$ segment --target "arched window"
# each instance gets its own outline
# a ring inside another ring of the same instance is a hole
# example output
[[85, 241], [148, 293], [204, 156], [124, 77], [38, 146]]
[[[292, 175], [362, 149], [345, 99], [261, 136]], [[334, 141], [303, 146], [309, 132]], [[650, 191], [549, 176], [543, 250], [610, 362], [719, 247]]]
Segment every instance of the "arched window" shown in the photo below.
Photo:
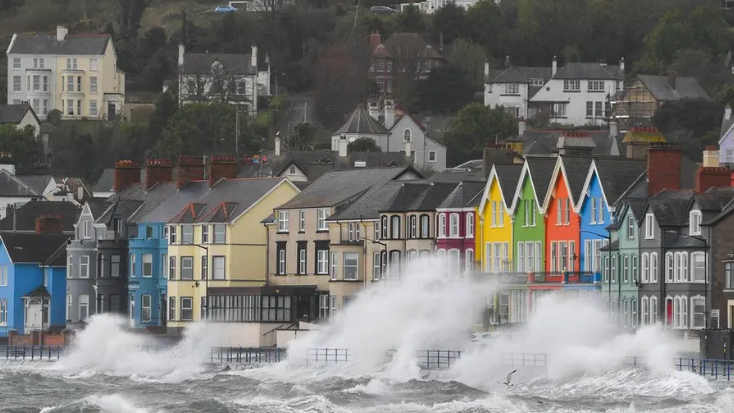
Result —
[[386, 216], [382, 216], [381, 222], [382, 236], [383, 239], [388, 239], [389, 230], [388, 223], [388, 217]]
[[403, 134], [404, 140], [404, 142], [410, 142], [411, 140], [411, 130], [409, 129], [405, 129]]
[[438, 249], [436, 252], [437, 257], [442, 259], [445, 258], [445, 250], [443, 249]]
[[410, 219], [409, 238], [417, 238], [417, 217], [416, 215], [412, 215], [411, 214]]
[[449, 229], [450, 233], [450, 237], [454, 238], [459, 237], [460, 228], [459, 221], [459, 214], [455, 213], [451, 213], [453, 214], [450, 214], [450, 227]]
[[642, 256], [642, 263], [641, 268], [642, 276], [641, 274], [642, 283], [649, 283], [650, 281], [650, 261], [649, 254], [647, 253], [643, 253]]
[[461, 273], [461, 269], [460, 252], [458, 249], [449, 249], [448, 252], [448, 274], [453, 277], [457, 276]]
[[395, 215], [391, 217], [391, 239], [400, 239], [400, 217], [396, 215]]
[[474, 250], [472, 249], [467, 249], [465, 252], [465, 270], [468, 274], [469, 273], [473, 272], [474, 268]]
[[466, 217], [466, 234], [466, 238], [470, 238], [474, 236], [474, 214], [472, 213], [468, 213]]
[[636, 328], [638, 324], [637, 312], [638, 308], [638, 302], [636, 298], [632, 298], [630, 308], [631, 306], [631, 326]]
[[627, 297], [623, 297], [622, 300], [622, 323], [623, 327], [627, 327], [628, 326], [629, 314], [629, 303]]
[[689, 233], [692, 235], [701, 235], [701, 211], [694, 210], [689, 213]]
[[654, 252], [650, 254], [650, 282], [653, 283], [657, 283], [658, 281], [658, 256], [656, 252]]
[[646, 325], [650, 322], [649, 317], [650, 310], [649, 305], [649, 300], [647, 296], [643, 296], [641, 299], [641, 317], [640, 324], [644, 326], [645, 325]]
[[430, 236], [429, 232], [430, 224], [429, 216], [427, 215], [421, 215], [420, 219], [421, 223], [421, 230], [420, 237], [423, 238], [429, 238]]
[[438, 229], [439, 237], [446, 237], [446, 214], [440, 214], [439, 216]]

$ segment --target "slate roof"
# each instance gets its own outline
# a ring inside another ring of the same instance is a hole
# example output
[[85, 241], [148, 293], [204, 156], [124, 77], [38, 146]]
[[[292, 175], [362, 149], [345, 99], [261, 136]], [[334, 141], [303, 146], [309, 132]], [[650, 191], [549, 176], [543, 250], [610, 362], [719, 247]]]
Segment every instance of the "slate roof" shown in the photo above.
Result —
[[53, 254], [63, 244], [65, 244], [69, 236], [65, 235], [36, 234], [0, 232], [0, 239], [14, 264], [23, 263], [33, 263], [40, 264], [45, 262], [47, 258]]
[[552, 69], [549, 67], [533, 67], [511, 66], [498, 72], [494, 77], [489, 79], [491, 83], [529, 83], [531, 79], [542, 79], [546, 81], [550, 79], [552, 75]]
[[624, 80], [624, 71], [620, 70], [619, 66], [592, 62], [570, 62], [558, 69], [556, 73], [553, 77], [555, 79], [593, 80]]
[[486, 178], [483, 170], [452, 170], [448, 169], [441, 172], [436, 172], [427, 179], [432, 182], [452, 182], [456, 183], [464, 181], [481, 181], [486, 182]]
[[649, 206], [656, 218], [660, 226], [681, 226], [688, 225], [689, 219], [688, 207], [694, 195], [694, 191], [689, 189], [674, 191], [664, 190], [649, 199]]
[[[95, 184], [93, 188], [93, 192], [114, 192], [114, 168], [105, 168]], [[140, 182], [145, 182], [146, 171], [145, 167], [140, 169]]]
[[67, 267], [67, 247], [68, 243], [64, 242], [43, 262], [43, 266], [62, 267]]
[[62, 223], [62, 228], [64, 232], [73, 232], [82, 210], [80, 206], [68, 201], [48, 201], [32, 200], [17, 208], [7, 208], [7, 214], [0, 222], [0, 231], [24, 231], [35, 232], [35, 221], [40, 215], [49, 214], [60, 215]]
[[16, 176], [11, 174], [5, 170], [0, 170], [0, 197], [23, 197], [27, 198], [34, 197], [41, 197], [42, 195], [24, 182]]
[[472, 200], [483, 193], [486, 182], [480, 181], [461, 181], [438, 207], [438, 209], [449, 208], [459, 208], [470, 207]]
[[212, 73], [212, 67], [215, 62], [222, 63], [224, 76], [231, 75], [253, 75], [257, 74], [257, 68], [251, 66], [251, 54], [205, 53], [185, 53], [183, 67], [180, 73], [194, 75], [208, 75]]
[[[191, 181], [184, 187], [178, 190], [175, 182], [160, 183], [146, 192], [142, 192], [138, 195], [132, 195], [134, 188], [121, 192], [121, 196], [138, 196], [146, 202], [128, 219], [128, 222], [137, 223], [156, 223], [167, 222], [175, 215], [179, 213], [184, 206], [201, 198], [209, 189], [208, 181]], [[138, 190], [145, 190], [139, 185], [135, 185]]]
[[541, 200], [545, 199], [550, 183], [550, 182], [557, 159], [550, 157], [536, 157], [538, 158], [528, 157], [526, 161], [535, 190], [537, 199]]
[[734, 115], [730, 115], [729, 119], [724, 118], [726, 116], [722, 117], [722, 122], [720, 130], [719, 141], [720, 142], [722, 141], [721, 140], [724, 136], [734, 124]]
[[396, 167], [398, 168], [386, 168], [358, 169], [327, 172], [303, 191], [287, 202], [275, 209], [310, 208], [333, 206], [341, 204], [348, 200], [352, 200], [368, 191], [370, 187], [384, 185], [408, 171], [415, 173], [420, 177], [412, 168]]
[[51, 297], [49, 293], [46, 288], [42, 285], [41, 285], [30, 292], [24, 295], [22, 298], [49, 298]]
[[458, 185], [457, 183], [430, 183], [428, 187], [412, 202], [406, 210], [409, 211], [435, 211], [446, 199]]
[[511, 205], [513, 200], [512, 201], [522, 170], [522, 164], [510, 165], [494, 165], [504, 200], [506, 205]]
[[55, 182], [54, 178], [50, 175], [16, 175], [16, 177], [40, 194], [46, 195], [47, 196], [52, 194], [46, 194], [45, 191], [51, 181]]
[[372, 187], [363, 195], [343, 209], [328, 217], [328, 220], [347, 220], [370, 219], [376, 219], [380, 216], [379, 211], [392, 199], [396, 196], [403, 186], [404, 181], [389, 181], [386, 184]]
[[675, 90], [670, 85], [667, 76], [642, 75], [638, 75], [638, 77], [651, 94], [659, 101], [673, 101], [686, 98], [711, 100], [710, 96], [704, 91], [697, 80], [691, 77], [684, 77], [676, 76], [675, 85]]
[[388, 130], [374, 118], [368, 114], [364, 107], [360, 104], [354, 111], [343, 125], [331, 135], [354, 134], [389, 134]]
[[[194, 202], [197, 207], [192, 209], [196, 212], [195, 222], [230, 222], [245, 211], [278, 185], [287, 180], [286, 178], [257, 178], [255, 179], [225, 179], [220, 181]], [[179, 220], [173, 217], [167, 222], [185, 222], [185, 217], [181, 216]], [[185, 205], [181, 212], [185, 211], [189, 207]], [[165, 201], [160, 205], [166, 205]]]
[[408, 53], [414, 55], [425, 58], [438, 59], [444, 58], [439, 52], [430, 45], [417, 33], [395, 32], [389, 38], [374, 50], [373, 57], [388, 57], [399, 58], [404, 54]]
[[694, 200], [702, 212], [721, 212], [734, 198], [734, 188], [728, 187], [711, 187], [706, 192], [697, 194], [694, 196]]
[[[523, 137], [519, 137], [523, 144], [523, 154], [532, 156], [543, 155], [549, 155], [557, 152], [559, 141], [563, 134], [563, 130], [526, 130]], [[610, 137], [608, 130], [590, 130], [584, 132], [588, 133], [596, 146], [591, 153], [595, 156], [618, 156], [622, 153], [620, 149], [622, 136]]]
[[112, 202], [112, 203], [100, 216], [96, 218], [95, 222], [109, 225], [114, 217], [118, 212], [125, 218], [130, 217], [143, 203], [143, 201], [138, 199], [123, 199], [118, 198]]
[[97, 198], [87, 199], [86, 203], [88, 204], [93, 217], [98, 217], [107, 210], [111, 203], [105, 199]]
[[408, 210], [412, 203], [416, 202], [419, 196], [423, 194], [429, 187], [430, 183], [422, 181], [418, 182], [404, 182], [399, 191], [395, 195], [379, 212], [399, 212]]
[[0, 124], [17, 124], [21, 122], [26, 113], [31, 107], [27, 104], [13, 104], [9, 105], [0, 105]]
[[563, 156], [562, 160], [566, 175], [567, 183], [569, 189], [574, 203], [578, 202], [580, 198], [592, 160], [590, 157], [574, 156]]
[[609, 204], [614, 205], [622, 195], [646, 170], [646, 161], [642, 160], [622, 158], [598, 158], [594, 160], [599, 178], [605, 195]]
[[18, 34], [11, 43], [7, 55], [16, 54], [41, 55], [103, 55], [111, 38], [106, 34], [67, 34], [63, 41], [58, 41], [56, 35], [32, 34]]

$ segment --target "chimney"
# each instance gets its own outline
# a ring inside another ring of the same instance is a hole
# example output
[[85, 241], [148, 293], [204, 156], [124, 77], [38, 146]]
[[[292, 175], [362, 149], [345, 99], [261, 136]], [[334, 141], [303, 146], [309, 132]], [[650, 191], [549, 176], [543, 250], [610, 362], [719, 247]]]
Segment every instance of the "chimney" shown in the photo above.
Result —
[[725, 120], [731, 120], [732, 110], [731, 106], [728, 102], [725, 106], [725, 110], [724, 117]]
[[11, 153], [7, 152], [0, 152], [0, 170], [5, 170], [11, 175], [15, 175], [16, 171], [16, 162], [12, 158]]
[[505, 67], [510, 67], [511, 64], [510, 57], [509, 55], [506, 55], [505, 63]]
[[250, 65], [253, 67], [257, 68], [258, 66], [258, 48], [256, 45], [252, 45], [251, 50], [251, 61]]
[[439, 34], [439, 50], [442, 54], [443, 53], [444, 47], [444, 36], [442, 31], [440, 31]]
[[552, 76], [556, 76], [555, 75], [557, 71], [557, 58], [554, 54], [552, 62]]
[[347, 139], [345, 135], [341, 135], [339, 139], [338, 148], [338, 153], [340, 158], [346, 158], [347, 156], [347, 148], [348, 144]]
[[238, 168], [237, 158], [233, 155], [211, 155], [209, 162], [208, 168], [209, 188], [213, 187], [217, 182], [223, 178], [228, 179], [233, 179], [237, 178]]
[[651, 197], [656, 194], [665, 189], [672, 190], [680, 189], [680, 168], [682, 160], [682, 149], [678, 146], [666, 143], [654, 143], [647, 147], [647, 165], [648, 187], [648, 195]]
[[140, 184], [140, 167], [138, 162], [130, 160], [117, 160], [114, 171], [114, 180], [113, 191], [117, 193], [135, 184]]
[[558, 155], [569, 155], [586, 156], [591, 157], [593, 151], [597, 146], [591, 137], [590, 133], [581, 131], [572, 131], [564, 131], [557, 141], [556, 147], [558, 151]]
[[35, 221], [35, 230], [36, 234], [63, 234], [63, 229], [61, 217], [60, 215], [52, 214], [44, 214], [38, 216]]
[[178, 160], [177, 173], [177, 189], [181, 189], [187, 185], [191, 181], [200, 181], [204, 179], [204, 174], [205, 168], [204, 159], [200, 157], [180, 155]]
[[708, 145], [703, 152], [703, 167], [720, 167], [720, 153], [718, 147], [714, 145]]
[[378, 120], [379, 116], [379, 111], [378, 104], [376, 101], [372, 100], [368, 102], [368, 110], [369, 114], [373, 119]]
[[621, 71], [624, 75], [625, 69], [625, 60], [623, 56], [620, 60], [619, 65], [620, 72]]
[[668, 83], [670, 87], [674, 90], [676, 90], [676, 79], [677, 75], [675, 71], [667, 71], [666, 74], [667, 72]]
[[172, 177], [173, 168], [170, 159], [148, 159], [146, 163], [145, 188], [148, 189], [159, 183], [167, 182], [171, 182], [173, 178]]
[[371, 50], [374, 51], [381, 43], [381, 36], [378, 31], [376, 31], [372, 33], [371, 32], [369, 41], [370, 41]]
[[278, 136], [276, 136], [274, 140], [274, 156], [280, 156], [281, 154], [281, 138]]
[[64, 41], [68, 33], [68, 29], [64, 26], [63, 25], [59, 25], [58, 27], [57, 25], [56, 38], [58, 42], [60, 42]]
[[180, 43], [178, 47], [178, 66], [183, 68], [184, 62], [185, 46], [181, 43]]
[[520, 117], [518, 123], [518, 137], [524, 137], [524, 135], [526, 128], [526, 122], [524, 118], [525, 117]]
[[609, 136], [613, 138], [615, 138], [619, 135], [618, 123], [616, 120], [616, 118], [612, 118], [609, 122]]
[[384, 125], [387, 130], [391, 129], [395, 122], [395, 111], [394, 102], [390, 99], [386, 99], [384, 102]]
[[507, 144], [498, 144], [488, 143], [484, 149], [483, 156], [483, 170], [485, 178], [488, 176], [494, 164], [505, 165], [510, 165], [514, 163], [514, 150]]
[[696, 171], [695, 189], [696, 193], [702, 193], [713, 187], [730, 187], [731, 183], [731, 171], [730, 173], [726, 167], [708, 167], [702, 166]]

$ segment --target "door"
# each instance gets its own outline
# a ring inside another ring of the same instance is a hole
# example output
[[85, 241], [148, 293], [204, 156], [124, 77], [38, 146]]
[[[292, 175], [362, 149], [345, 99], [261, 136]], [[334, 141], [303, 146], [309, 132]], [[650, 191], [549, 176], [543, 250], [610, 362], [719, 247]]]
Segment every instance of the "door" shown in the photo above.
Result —
[[38, 300], [34, 299], [26, 299], [24, 323], [25, 331], [40, 330], [42, 329], [42, 308], [41, 304]]
[[113, 102], [108, 102], [107, 104], [107, 108], [108, 120], [112, 121], [116, 119], [117, 115], [116, 110], [116, 104]]
[[673, 300], [671, 299], [667, 299], [666, 302], [666, 322], [668, 326], [672, 326], [673, 322]]
[[167, 307], [167, 303], [166, 294], [162, 294], [160, 300], [161, 298], [160, 313], [159, 311], [161, 323], [160, 324], [161, 327], [165, 327], [167, 324], [167, 314], [168, 316]]

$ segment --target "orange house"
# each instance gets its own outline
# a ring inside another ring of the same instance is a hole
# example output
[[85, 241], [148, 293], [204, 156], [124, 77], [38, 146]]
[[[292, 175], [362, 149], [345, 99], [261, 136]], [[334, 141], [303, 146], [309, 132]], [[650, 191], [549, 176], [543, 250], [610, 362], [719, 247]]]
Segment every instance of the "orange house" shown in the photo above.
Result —
[[575, 212], [576, 203], [581, 199], [581, 192], [588, 173], [591, 162], [591, 157], [559, 156], [550, 183], [550, 189], [547, 193], [541, 211], [544, 215], [546, 232], [545, 237], [546, 255], [545, 269], [547, 273], [544, 282], [578, 282], [580, 265], [579, 255], [580, 241], [580, 215]]

